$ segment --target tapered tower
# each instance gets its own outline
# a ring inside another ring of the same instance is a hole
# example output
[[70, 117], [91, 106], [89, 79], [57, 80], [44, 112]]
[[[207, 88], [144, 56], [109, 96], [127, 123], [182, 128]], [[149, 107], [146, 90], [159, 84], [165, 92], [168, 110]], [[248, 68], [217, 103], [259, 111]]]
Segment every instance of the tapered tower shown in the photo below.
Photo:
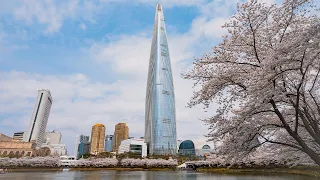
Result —
[[164, 17], [162, 8], [159, 3], [156, 8], [156, 12], [155, 19], [149, 63], [148, 79], [147, 84], [145, 111], [145, 141], [148, 146], [148, 154], [176, 154], [177, 149], [176, 138], [176, 128], [175, 105], [174, 88], [171, 68], [170, 57], [167, 39]]

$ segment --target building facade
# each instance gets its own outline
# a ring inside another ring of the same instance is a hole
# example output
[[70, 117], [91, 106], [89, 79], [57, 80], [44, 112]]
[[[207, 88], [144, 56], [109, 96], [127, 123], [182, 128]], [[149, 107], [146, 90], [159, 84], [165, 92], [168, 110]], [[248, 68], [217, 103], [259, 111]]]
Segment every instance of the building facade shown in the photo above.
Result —
[[210, 141], [209, 142], [205, 139], [196, 139], [192, 140], [188, 140], [182, 141], [179, 145], [179, 147], [178, 151], [179, 155], [188, 156], [202, 156], [202, 157], [206, 156], [206, 157], [211, 155], [214, 154], [215, 154], [215, 147], [214, 142]]
[[147, 146], [143, 139], [130, 139], [126, 140], [123, 140], [120, 145], [118, 149], [118, 154], [126, 153], [127, 152], [131, 152], [136, 154], [142, 157], [146, 157], [147, 155]]
[[19, 141], [25, 141], [26, 138], [28, 134], [27, 132], [15, 132], [13, 135], [13, 139]]
[[45, 148], [43, 147], [48, 147], [50, 150], [50, 155], [53, 156], [62, 156], [67, 155], [67, 148], [65, 144], [44, 144], [40, 147]]
[[113, 138], [114, 140], [113, 135], [106, 135], [105, 140], [105, 151], [110, 152], [112, 152], [113, 144]]
[[38, 145], [36, 146], [39, 147], [44, 143], [45, 139], [45, 132], [50, 112], [52, 104], [52, 98], [51, 94], [49, 90], [48, 90], [43, 89], [38, 91], [38, 96], [34, 108], [31, 120], [27, 137], [27, 142], [34, 142]]
[[114, 138], [113, 143], [113, 147], [112, 151], [115, 152], [117, 152], [119, 147], [121, 143], [121, 141], [126, 140], [129, 138], [129, 129], [127, 125], [125, 124], [127, 123], [118, 123], [115, 127], [114, 137], [112, 138]]
[[149, 68], [146, 94], [145, 115], [145, 141], [148, 146], [148, 154], [176, 154], [177, 150], [176, 127], [175, 102], [174, 90], [170, 58], [169, 49], [167, 39], [166, 30], [163, 12], [161, 5], [157, 4], [155, 19], [153, 34], [151, 50], [149, 62]]
[[75, 150], [75, 154], [78, 159], [82, 157], [83, 154], [89, 154], [90, 152], [90, 145], [89, 136], [83, 135], [79, 135], [81, 136], [78, 136], [76, 143]]
[[190, 140], [186, 140], [182, 142], [181, 142], [179, 146], [178, 154], [180, 155], [187, 156], [194, 156], [196, 155], [195, 151], [195, 147], [194, 143]]
[[90, 152], [90, 142], [80, 142], [78, 146], [77, 153], [78, 151], [77, 156], [78, 159], [82, 157], [82, 155], [87, 154], [91, 153]]
[[95, 154], [99, 153], [104, 151], [104, 144], [105, 130], [105, 126], [102, 124], [94, 124], [96, 125], [92, 126], [91, 138], [90, 145], [90, 153]]
[[28, 156], [32, 156], [36, 154], [36, 144], [32, 142], [13, 141], [0, 141], [0, 154], [1, 156], [16, 157]]
[[61, 142], [62, 134], [59, 132], [52, 130], [54, 131], [48, 132], [46, 132], [45, 135], [45, 143], [48, 144], [60, 144]]

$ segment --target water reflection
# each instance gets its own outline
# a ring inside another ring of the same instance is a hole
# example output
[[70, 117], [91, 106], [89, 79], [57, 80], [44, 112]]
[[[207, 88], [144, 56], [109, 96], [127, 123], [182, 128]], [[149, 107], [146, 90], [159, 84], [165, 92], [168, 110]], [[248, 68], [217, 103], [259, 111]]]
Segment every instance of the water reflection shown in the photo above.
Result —
[[317, 178], [310, 177], [306, 176], [288, 175], [220, 175], [208, 173], [187, 172], [183, 171], [87, 171], [85, 172], [34, 172], [18, 173], [14, 173], [0, 174], [0, 180], [50, 180], [114, 180], [176, 180], [237, 180], [316, 180]]

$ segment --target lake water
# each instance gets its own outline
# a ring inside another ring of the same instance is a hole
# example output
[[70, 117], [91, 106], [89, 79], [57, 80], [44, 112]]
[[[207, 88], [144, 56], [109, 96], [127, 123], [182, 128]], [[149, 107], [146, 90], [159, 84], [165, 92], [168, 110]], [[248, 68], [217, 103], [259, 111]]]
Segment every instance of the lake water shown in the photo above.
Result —
[[316, 180], [317, 178], [310, 177], [306, 176], [290, 175], [230, 175], [221, 175], [209, 173], [188, 172], [184, 171], [84, 171], [80, 172], [72, 171], [67, 172], [25, 172], [23, 173], [19, 172], [15, 172], [3, 174], [0, 174], [0, 179], [7, 180], [70, 180], [133, 180], [195, 180]]

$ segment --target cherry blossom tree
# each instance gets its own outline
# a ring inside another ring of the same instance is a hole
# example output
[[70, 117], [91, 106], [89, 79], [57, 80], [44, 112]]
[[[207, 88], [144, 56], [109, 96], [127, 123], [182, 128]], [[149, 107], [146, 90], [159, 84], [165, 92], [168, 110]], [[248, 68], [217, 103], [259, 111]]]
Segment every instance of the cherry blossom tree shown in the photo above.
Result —
[[8, 158], [0, 158], [0, 167], [46, 167], [50, 168], [55, 167], [59, 167], [60, 165], [60, 160], [59, 158], [49, 157], [36, 157], [32, 158], [28, 157], [18, 158], [10, 158], [6, 157]]
[[319, 93], [320, 83], [320, 27], [319, 12], [312, 1], [306, 0], [284, 0], [281, 5], [267, 5], [254, 0], [250, 0], [238, 7], [238, 11], [224, 26], [228, 31], [219, 45], [213, 48], [213, 52], [195, 60], [193, 70], [183, 74], [185, 79], [195, 80], [195, 86], [202, 87], [196, 91], [189, 104], [190, 108], [203, 103], [207, 109], [214, 102], [219, 106], [214, 116], [204, 120], [210, 127], [209, 137], [213, 140], [218, 140], [223, 142], [218, 152], [234, 157], [243, 157], [252, 154], [260, 145], [269, 148], [287, 150], [282, 152], [288, 157], [294, 154], [305, 154], [317, 164], [320, 165], [320, 97]]

